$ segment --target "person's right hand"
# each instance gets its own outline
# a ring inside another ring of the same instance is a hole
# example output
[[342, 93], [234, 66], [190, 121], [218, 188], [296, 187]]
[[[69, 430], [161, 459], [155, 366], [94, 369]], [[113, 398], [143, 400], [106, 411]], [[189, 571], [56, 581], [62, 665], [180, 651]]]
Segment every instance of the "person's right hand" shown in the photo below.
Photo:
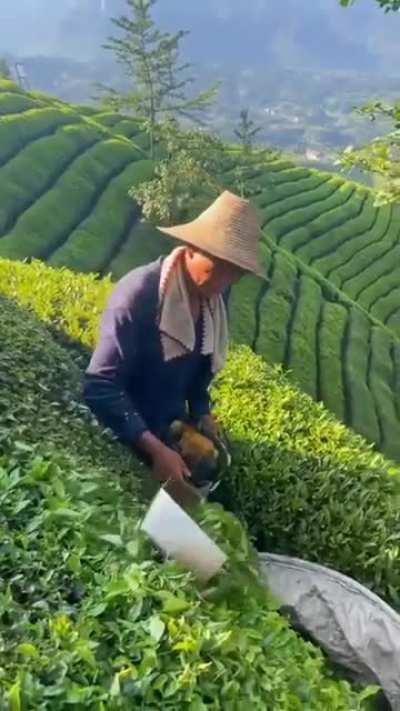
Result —
[[178, 452], [175, 451], [166, 445], [164, 445], [155, 452], [152, 459], [152, 471], [155, 478], [160, 481], [166, 481], [170, 480], [174, 481], [183, 482], [186, 477], [191, 477], [191, 473], [185, 462]]

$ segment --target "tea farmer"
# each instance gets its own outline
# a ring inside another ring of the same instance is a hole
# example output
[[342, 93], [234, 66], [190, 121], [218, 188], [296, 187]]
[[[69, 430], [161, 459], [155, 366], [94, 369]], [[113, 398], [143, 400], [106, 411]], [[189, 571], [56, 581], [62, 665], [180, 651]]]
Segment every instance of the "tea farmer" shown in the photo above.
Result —
[[210, 410], [209, 386], [214, 376], [224, 365], [228, 343], [227, 290], [247, 272], [264, 277], [258, 253], [260, 229], [255, 208], [245, 200], [226, 190], [192, 222], [172, 227], [158, 229], [182, 242], [170, 254], [129, 272], [115, 286], [101, 319], [100, 338], [85, 375], [84, 394], [86, 402], [99, 421], [112, 430], [119, 440], [130, 446], [141, 459], [151, 466], [154, 477], [159, 481], [181, 482], [191, 474], [181, 455], [166, 444], [165, 435], [172, 420], [188, 417], [206, 432], [217, 436], [218, 425]]

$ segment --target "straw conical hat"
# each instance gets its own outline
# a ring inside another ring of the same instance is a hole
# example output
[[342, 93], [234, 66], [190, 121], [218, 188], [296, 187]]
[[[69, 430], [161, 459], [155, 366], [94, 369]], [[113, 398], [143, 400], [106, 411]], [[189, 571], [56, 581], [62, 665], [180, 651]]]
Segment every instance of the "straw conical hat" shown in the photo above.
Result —
[[262, 263], [259, 247], [261, 232], [256, 210], [250, 202], [228, 191], [224, 191], [211, 205], [194, 220], [185, 224], [168, 227], [158, 227], [159, 230], [192, 246], [197, 247], [212, 255], [232, 263], [262, 278], [267, 279]]

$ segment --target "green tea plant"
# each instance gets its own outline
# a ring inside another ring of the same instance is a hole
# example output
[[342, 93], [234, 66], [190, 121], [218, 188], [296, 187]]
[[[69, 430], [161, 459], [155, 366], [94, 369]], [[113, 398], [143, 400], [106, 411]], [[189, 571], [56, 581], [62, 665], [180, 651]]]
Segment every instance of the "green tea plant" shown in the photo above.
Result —
[[246, 533], [234, 518], [213, 505], [200, 512], [200, 519], [219, 544], [229, 553], [229, 567], [205, 589], [177, 564], [161, 562], [137, 527], [143, 510], [103, 468], [82, 466], [75, 458], [53, 453], [51, 457], [34, 447], [18, 447], [0, 460], [0, 487], [2, 543], [0, 601], [0, 701], [2, 708], [34, 710], [89, 709], [185, 709], [196, 711], [208, 709], [240, 711], [249, 703], [256, 709], [331, 709], [335, 711], [354, 711], [365, 708], [377, 689], [371, 687], [357, 693], [346, 681], [335, 680], [320, 651], [296, 635], [276, 609], [276, 604], [257, 583]]
[[214, 383], [215, 412], [231, 436], [234, 453], [234, 464], [224, 476], [222, 499], [239, 516], [246, 520], [259, 549], [289, 554], [328, 565], [357, 579], [399, 606], [400, 562], [398, 542], [400, 534], [400, 519], [398, 505], [400, 491], [399, 468], [372, 451], [363, 440], [334, 419], [324, 408], [290, 385], [279, 367], [271, 368], [253, 355], [246, 346], [234, 349], [227, 366]]
[[[233, 515], [212, 504], [197, 511], [198, 520], [228, 553], [229, 562], [222, 574], [204, 588], [176, 564], [164, 564], [138, 529], [143, 512], [143, 466], [95, 424], [80, 398], [82, 360], [66, 343], [57, 342], [44, 324], [25, 308], [0, 297], [0, 529], [2, 552], [0, 563], [0, 707], [8, 710], [115, 709], [143, 708], [240, 709], [249, 699], [255, 708], [318, 709], [326, 702], [334, 710], [365, 709], [375, 689], [357, 691], [333, 676], [320, 651], [294, 634], [259, 579], [255, 555], [245, 532]], [[45, 319], [51, 323], [44, 301], [35, 301]], [[86, 285], [90, 278], [80, 276], [74, 279]], [[70, 299], [78, 294], [70, 287]]]
[[[232, 348], [227, 366], [215, 382], [212, 391], [216, 411], [233, 441], [235, 463], [224, 479], [224, 502], [244, 519], [261, 549], [288, 553], [329, 565], [358, 579], [395, 604], [399, 604], [400, 571], [397, 541], [399, 533], [398, 494], [399, 468], [375, 452], [358, 436], [342, 425], [319, 404], [293, 386], [279, 368], [269, 366], [246, 346]], [[15, 372], [15, 379], [9, 382], [8, 391], [15, 393], [9, 413], [23, 427], [18, 439], [33, 442], [48, 438], [63, 446], [69, 439], [72, 448], [90, 452], [101, 461], [102, 441], [100, 429], [93, 428], [91, 444], [83, 436], [79, 405], [80, 373], [76, 369], [73, 382], [68, 388], [63, 379], [71, 366], [62, 367], [62, 358], [47, 347], [46, 330], [42, 325], [39, 339], [34, 338], [38, 322], [33, 317], [26, 332], [19, 327], [20, 318], [3, 307], [2, 333], [8, 333], [9, 352], [5, 351], [1, 372]], [[0, 291], [32, 310], [40, 320], [56, 331], [62, 346], [80, 342], [89, 351], [96, 341], [99, 317], [112, 287], [111, 281], [49, 268], [37, 261], [29, 265], [0, 260]], [[362, 368], [367, 356], [359, 335], [369, 324], [364, 314], [361, 319], [352, 321], [353, 351], [358, 367]], [[72, 407], [76, 415], [63, 430], [58, 425], [62, 410], [56, 403], [65, 388], [62, 403], [78, 403], [66, 406], [65, 418]], [[70, 353], [79, 368], [83, 368], [88, 358], [74, 347]], [[364, 417], [365, 391], [356, 389], [357, 380], [352, 389], [358, 396], [360, 418]], [[27, 408], [23, 387], [29, 373], [29, 391], [36, 394]], [[34, 348], [35, 355], [26, 369], [26, 354]], [[57, 382], [59, 396], [52, 397]], [[379, 384], [373, 380], [372, 385], [376, 393]], [[294, 352], [292, 356], [301, 359], [301, 353]], [[281, 287], [287, 282], [287, 272]], [[7, 394], [5, 407], [11, 398]]]

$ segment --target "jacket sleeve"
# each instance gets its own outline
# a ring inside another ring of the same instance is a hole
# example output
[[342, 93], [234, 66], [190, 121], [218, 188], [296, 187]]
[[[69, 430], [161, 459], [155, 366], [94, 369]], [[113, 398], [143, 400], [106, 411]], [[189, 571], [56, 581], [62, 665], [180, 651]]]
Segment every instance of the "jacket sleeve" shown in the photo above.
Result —
[[204, 358], [202, 366], [191, 384], [188, 394], [188, 403], [190, 416], [197, 419], [206, 414], [209, 414], [211, 405], [209, 391], [209, 387], [212, 381], [211, 358], [208, 356]]
[[85, 374], [84, 383], [84, 397], [87, 404], [98, 420], [106, 427], [110, 428], [119, 439], [128, 444], [134, 445], [140, 436], [148, 427], [136, 407], [134, 400], [127, 394], [126, 387], [127, 380], [137, 366], [137, 346], [139, 342], [138, 325], [130, 312], [123, 308], [107, 308], [103, 314], [101, 322], [99, 342], [94, 352], [89, 366]]

